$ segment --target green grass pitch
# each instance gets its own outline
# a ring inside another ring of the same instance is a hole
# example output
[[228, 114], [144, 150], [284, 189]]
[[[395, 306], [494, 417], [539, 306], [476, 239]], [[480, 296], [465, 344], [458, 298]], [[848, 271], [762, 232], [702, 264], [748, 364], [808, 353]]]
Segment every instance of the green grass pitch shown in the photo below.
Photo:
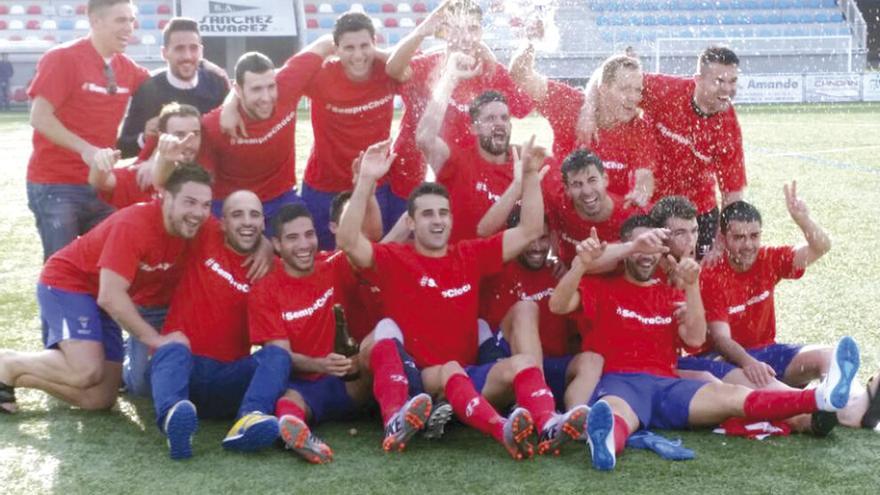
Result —
[[[251, 456], [225, 453], [219, 443], [231, 422], [202, 422], [194, 445], [195, 458], [184, 462], [171, 462], [148, 402], [124, 398], [108, 413], [84, 413], [37, 392], [20, 391], [20, 414], [0, 417], [0, 492], [12, 494], [51, 493], [421, 493], [697, 493], [875, 493], [879, 484], [880, 435], [840, 428], [827, 440], [801, 436], [755, 441], [724, 437], [705, 432], [666, 432], [697, 452], [695, 461], [669, 462], [643, 451], [626, 451], [613, 474], [599, 473], [589, 468], [589, 454], [583, 445], [568, 445], [559, 458], [547, 457], [516, 463], [493, 441], [463, 427], [454, 427], [440, 442], [413, 441], [404, 454], [385, 454], [380, 449], [381, 431], [377, 421], [322, 425], [316, 430], [334, 449], [337, 461], [327, 466], [310, 466], [286, 452], [272, 450]], [[786, 213], [781, 185], [794, 178], [815, 219], [833, 235], [833, 250], [799, 281], [781, 283], [777, 292], [779, 341], [832, 343], [842, 335], [854, 335], [861, 345], [863, 360], [859, 383], [880, 366], [877, 313], [880, 302], [880, 159], [880, 104], [746, 107], [739, 110], [744, 135], [749, 183], [747, 197], [761, 209], [765, 217], [764, 243], [795, 243], [802, 237]], [[5, 150], [0, 171], [0, 327], [0, 348], [39, 350], [40, 342], [34, 287], [41, 264], [41, 251], [25, 196], [24, 180], [31, 133], [24, 115], [0, 115], [0, 149]], [[551, 137], [545, 121], [532, 117], [514, 123], [514, 141], [519, 142], [532, 132], [549, 147]], [[297, 131], [298, 163], [303, 165], [311, 144], [309, 121], [301, 119]]]

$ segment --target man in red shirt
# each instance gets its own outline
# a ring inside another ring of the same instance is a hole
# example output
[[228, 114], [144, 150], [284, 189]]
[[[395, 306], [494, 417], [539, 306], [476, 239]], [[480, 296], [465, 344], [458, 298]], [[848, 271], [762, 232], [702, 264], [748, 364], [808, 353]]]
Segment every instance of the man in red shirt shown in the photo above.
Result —
[[[95, 188], [100, 198], [115, 208], [120, 209], [136, 203], [148, 201], [157, 195], [153, 179], [142, 188], [140, 174], [146, 174], [151, 180], [153, 161], [162, 157], [157, 157], [151, 160], [138, 160], [129, 166], [106, 169], [97, 168], [99, 164], [89, 170], [89, 184]], [[175, 157], [175, 161], [181, 163], [190, 163], [194, 161], [199, 151], [201, 140], [201, 115], [195, 107], [185, 104], [171, 103], [164, 106], [158, 117], [158, 128], [160, 135], [172, 135], [181, 143]], [[141, 168], [147, 166], [147, 171]]]
[[[452, 221], [448, 196], [442, 185], [425, 182], [410, 197], [407, 225], [414, 234], [414, 244], [408, 245], [370, 243], [360, 232], [366, 202], [374, 184], [388, 169], [395, 155], [385, 155], [388, 149], [371, 149], [364, 158], [350, 205], [341, 220], [336, 242], [356, 267], [364, 270], [364, 275], [381, 289], [386, 316], [399, 330], [396, 335], [382, 334], [378, 328], [374, 333], [375, 343], [366, 358], [373, 375], [373, 391], [382, 411], [386, 432], [382, 447], [387, 451], [402, 450], [409, 439], [423, 426], [432, 409], [432, 396], [445, 396], [461, 421], [495, 437], [514, 458], [530, 457], [534, 451], [531, 437], [536, 421], [540, 426], [553, 416], [554, 401], [532, 357], [520, 355], [492, 364], [476, 366], [478, 295], [480, 278], [501, 271], [503, 262], [512, 259], [533, 240], [540, 236], [543, 212], [537, 169], [545, 154], [530, 143], [524, 146], [523, 219], [517, 227], [487, 239], [470, 240], [450, 245], [448, 241]], [[514, 399], [521, 405], [505, 421], [490, 404], [507, 405]], [[403, 360], [413, 363], [406, 373]]]
[[[639, 254], [626, 258], [624, 275], [613, 277], [583, 277], [586, 268], [601, 253], [602, 247], [596, 238], [590, 238], [582, 244], [570, 270], [562, 279], [551, 297], [551, 309], [561, 314], [579, 310], [591, 323], [588, 335], [582, 333], [585, 343], [589, 337], [604, 358], [604, 374], [594, 393], [587, 428], [593, 466], [601, 470], [613, 469], [629, 435], [639, 428], [681, 429], [691, 426], [711, 426], [732, 417], [741, 417], [747, 420], [775, 420], [820, 410], [835, 411], [846, 406], [851, 385], [859, 366], [859, 348], [849, 336], [839, 342], [828, 375], [818, 388], [802, 391], [776, 391], [754, 390], [732, 384], [712, 383], [678, 378], [675, 373], [677, 350], [681, 344], [697, 347], [706, 339], [705, 314], [699, 287], [700, 267], [693, 258], [683, 258], [676, 266], [678, 288], [664, 284], [653, 277], [661, 254]], [[621, 232], [624, 241], [647, 231], [655, 225], [648, 216], [636, 216], [626, 221]], [[685, 310], [675, 315], [682, 302]]]
[[[724, 257], [705, 271], [702, 292], [705, 298], [708, 327], [713, 351], [694, 362], [698, 369], [705, 369], [726, 382], [739, 383], [754, 388], [775, 388], [802, 387], [811, 381], [828, 373], [834, 358], [832, 348], [828, 346], [780, 344], [776, 342], [775, 286], [784, 279], [797, 279], [803, 275], [806, 268], [831, 250], [831, 239], [811, 217], [806, 203], [797, 196], [796, 182], [784, 187], [785, 199], [790, 216], [804, 234], [805, 243], [795, 246], [761, 247], [762, 217], [754, 205], [741, 201], [732, 203], [722, 211], [720, 225], [724, 248]], [[848, 406], [837, 414], [841, 423], [853, 427], [859, 427], [868, 408], [868, 398], [863, 390], [852, 397]], [[746, 378], [734, 376], [740, 367]]]
[[[655, 172], [655, 197], [681, 195], [687, 197], [698, 207], [700, 230], [697, 254], [699, 260], [711, 248], [716, 236], [719, 210], [716, 201], [716, 183], [721, 192], [722, 207], [742, 198], [746, 180], [741, 131], [732, 102], [736, 92], [739, 59], [729, 48], [713, 46], [704, 50], [698, 58], [697, 72], [691, 79], [658, 74], [645, 74], [642, 104], [647, 120], [653, 124], [659, 150]], [[588, 142], [595, 126], [595, 102], [594, 84], [592, 80], [586, 91], [587, 101], [580, 129], [581, 138]]]
[[[185, 270], [173, 294], [163, 330], [164, 335], [178, 334], [186, 337], [158, 347], [151, 361], [151, 382], [157, 425], [167, 437], [171, 459], [182, 459], [192, 456], [192, 437], [198, 426], [198, 417], [223, 419], [245, 414], [266, 404], [270, 406], [283, 391], [290, 368], [290, 356], [284, 348], [268, 345], [251, 356], [247, 327], [247, 298], [252, 288], [245, 261], [261, 246], [263, 226], [262, 208], [258, 197], [249, 191], [236, 191], [225, 200], [222, 225], [210, 218], [197, 240], [192, 244]], [[272, 424], [250, 429], [251, 438], [260, 429], [271, 429]]]
[[[284, 204], [303, 202], [295, 192], [295, 128], [297, 108], [301, 96], [311, 80], [320, 69], [325, 57], [332, 53], [332, 42], [327, 38], [320, 38], [292, 57], [277, 71], [269, 58], [258, 52], [244, 53], [236, 63], [234, 94], [225, 104], [202, 118], [202, 145], [198, 160], [215, 176], [215, 198], [212, 208], [214, 215], [219, 217], [222, 211], [222, 200], [233, 191], [243, 189], [252, 191], [261, 199], [267, 224], [266, 232], [271, 235], [271, 217]], [[227, 114], [232, 115], [234, 120], [240, 120], [244, 129], [243, 138], [230, 137], [221, 131], [221, 114], [226, 121]]]
[[0, 355], [0, 387], [9, 392], [2, 404], [6, 409], [15, 408], [12, 387], [37, 388], [83, 409], [105, 409], [113, 406], [119, 389], [123, 354], [120, 325], [151, 349], [168, 342], [185, 340], [177, 334], [162, 335], [138, 314], [136, 305], [150, 307], [165, 306], [180, 275], [189, 240], [195, 238], [209, 214], [211, 195], [211, 179], [207, 172], [194, 164], [178, 168], [169, 178], [163, 196], [159, 199], [125, 208], [51, 257], [43, 269], [37, 288], [46, 351], [38, 353], [10, 352]]
[[[461, 53], [481, 61], [476, 68], [474, 77], [460, 83], [450, 95], [442, 126], [442, 138], [453, 147], [469, 148], [476, 145], [474, 134], [470, 132], [472, 120], [469, 114], [469, 105], [479, 95], [488, 90], [494, 90], [505, 96], [511, 115], [521, 119], [532, 111], [532, 100], [517, 90], [506, 69], [496, 61], [490, 49], [481, 42], [483, 13], [478, 3], [467, 0], [454, 0], [442, 4], [396, 45], [386, 65], [386, 71], [395, 79], [408, 81], [400, 88], [405, 109], [394, 145], [396, 160], [390, 171], [389, 183], [399, 214], [405, 213], [408, 194], [426, 178], [426, 163], [419, 150], [416, 137], [417, 127], [433, 94], [433, 90], [440, 78], [450, 53]], [[446, 42], [444, 50], [416, 55], [423, 41], [430, 35], [441, 36]]]
[[32, 101], [30, 122], [34, 129], [32, 154], [28, 163], [27, 180], [28, 205], [34, 214], [43, 249], [44, 261], [78, 236], [85, 233], [112, 212], [111, 208], [100, 200], [87, 182], [89, 167], [110, 169], [120, 156], [115, 148], [116, 133], [132, 95], [149, 76], [148, 72], [123, 54], [132, 33], [135, 20], [131, 0], [89, 0], [87, 7], [90, 29], [87, 36], [48, 50], [38, 62], [35, 76], [27, 91]]
[[[303, 200], [313, 215], [321, 249], [330, 250], [335, 246], [335, 236], [328, 228], [328, 212], [334, 196], [353, 187], [352, 161], [370, 145], [389, 138], [394, 109], [394, 96], [399, 90], [399, 83], [386, 74], [385, 66], [386, 55], [376, 49], [375, 30], [371, 18], [360, 12], [348, 12], [337, 18], [333, 32], [333, 42], [337, 59], [327, 61], [305, 89], [305, 95], [311, 99], [311, 114], [314, 142], [305, 170], [301, 192]], [[399, 219], [400, 211], [393, 215], [386, 199], [391, 187], [386, 184], [379, 186], [376, 193], [383, 216], [382, 220], [386, 231]]]

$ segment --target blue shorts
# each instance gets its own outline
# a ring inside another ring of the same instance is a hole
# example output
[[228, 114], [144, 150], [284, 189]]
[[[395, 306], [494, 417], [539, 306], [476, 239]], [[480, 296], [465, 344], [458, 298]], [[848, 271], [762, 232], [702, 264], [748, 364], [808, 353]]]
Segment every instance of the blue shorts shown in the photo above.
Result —
[[[749, 349], [745, 351], [755, 359], [771, 366], [779, 380], [783, 378], [788, 367], [797, 354], [802, 350], [803, 345], [791, 344], [780, 344], [776, 343], [763, 347]], [[721, 379], [731, 371], [739, 367], [728, 362], [717, 352], [711, 352], [696, 356], [678, 359], [678, 369], [684, 369], [706, 371]]]
[[[397, 347], [409, 385], [409, 397], [425, 392], [423, 383], [421, 377], [421, 368], [418, 367], [411, 356], [406, 352], [403, 346], [399, 341], [395, 340]], [[476, 390], [480, 393], [484, 387], [488, 375], [495, 363], [494, 361], [489, 363], [463, 366], [465, 372], [471, 380]]]
[[339, 193], [335, 192], [325, 192], [314, 189], [304, 182], [301, 187], [302, 199], [312, 215], [319, 243], [319, 248], [322, 250], [332, 251], [335, 247], [335, 237], [329, 229], [330, 211], [333, 199]]
[[42, 336], [45, 349], [55, 349], [60, 342], [67, 340], [95, 341], [103, 344], [105, 361], [122, 362], [124, 353], [121, 329], [111, 317], [98, 306], [95, 298], [89, 294], [70, 292], [37, 283], [37, 298], [40, 309], [40, 315], [42, 326]]
[[556, 406], [558, 410], [566, 410], [564, 399], [566, 389], [568, 384], [566, 378], [568, 367], [575, 356], [573, 355], [558, 357], [545, 357], [543, 360], [543, 370], [545, 381], [552, 392], [556, 401]]
[[477, 362], [481, 364], [495, 362], [502, 359], [511, 357], [512, 353], [509, 344], [503, 336], [502, 331], [494, 332], [493, 338], [488, 339], [481, 344], [478, 349], [478, 355]]
[[607, 396], [614, 396], [624, 400], [632, 409], [639, 419], [641, 428], [650, 429], [684, 429], [688, 428], [689, 407], [693, 397], [706, 383], [701, 381], [664, 377], [641, 373], [606, 373], [599, 382], [590, 401], [590, 405]]
[[315, 380], [297, 379], [292, 379], [289, 384], [289, 388], [294, 390], [302, 396], [311, 414], [311, 422], [316, 424], [328, 421], [346, 420], [354, 417], [357, 411], [357, 407], [346, 391], [345, 382], [339, 377], [326, 375]]
[[[271, 221], [280, 208], [288, 204], [305, 204], [295, 190], [290, 190], [272, 199], [262, 202], [265, 226], [264, 236], [271, 237], [274, 231]], [[212, 201], [212, 213], [217, 219], [222, 218], [222, 209], [224, 200], [218, 199]]]

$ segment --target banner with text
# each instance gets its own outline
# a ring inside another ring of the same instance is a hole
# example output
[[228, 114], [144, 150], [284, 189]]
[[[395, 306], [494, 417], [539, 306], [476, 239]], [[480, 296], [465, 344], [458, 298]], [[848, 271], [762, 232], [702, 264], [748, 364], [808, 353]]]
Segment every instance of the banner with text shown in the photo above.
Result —
[[738, 80], [736, 102], [741, 103], [799, 103], [804, 101], [803, 80], [803, 75], [741, 75]]
[[861, 95], [860, 91], [862, 75], [858, 74], [809, 74], [805, 76], [805, 100], [808, 102], [854, 102], [861, 101]]
[[862, 76], [862, 90], [863, 92], [862, 97], [863, 101], [880, 101], [880, 72], [875, 72], [873, 73], [867, 73]]
[[231, 36], [245, 37], [262, 36], [297, 36], [294, 0], [230, 0], [226, 1], [214, 0], [203, 1], [188, 0], [181, 3], [181, 15], [197, 20], [202, 36], [208, 37]]

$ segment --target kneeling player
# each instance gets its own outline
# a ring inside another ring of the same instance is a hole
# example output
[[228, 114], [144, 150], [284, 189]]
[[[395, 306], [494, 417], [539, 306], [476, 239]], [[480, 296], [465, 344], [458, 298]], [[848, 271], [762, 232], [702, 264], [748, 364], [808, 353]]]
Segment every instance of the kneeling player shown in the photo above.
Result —
[[[605, 359], [605, 372], [597, 387], [587, 426], [593, 466], [602, 470], [612, 470], [629, 434], [639, 428], [680, 428], [713, 425], [732, 417], [742, 417], [748, 420], [775, 420], [820, 410], [836, 410], [846, 406], [851, 383], [859, 366], [859, 353], [854, 341], [847, 337], [841, 340], [836, 349], [829, 374], [818, 388], [804, 391], [774, 391], [752, 390], [740, 386], [680, 379], [675, 376], [676, 352], [680, 341], [689, 346], [700, 346], [706, 339], [706, 326], [699, 286], [699, 265], [690, 258], [683, 259], [675, 267], [681, 290], [659, 283], [652, 277], [661, 256], [641, 254], [627, 257], [624, 275], [611, 278], [581, 278], [584, 271], [576, 266], [564, 276], [554, 293], [555, 307], [571, 311], [579, 308], [593, 324], [591, 331], [599, 335], [600, 352]], [[622, 229], [622, 237], [627, 240], [654, 225], [650, 218], [640, 216], [627, 220]], [[683, 301], [686, 309], [679, 318], [674, 317], [675, 306]], [[597, 257], [602, 248], [593, 243], [588, 257]]]

